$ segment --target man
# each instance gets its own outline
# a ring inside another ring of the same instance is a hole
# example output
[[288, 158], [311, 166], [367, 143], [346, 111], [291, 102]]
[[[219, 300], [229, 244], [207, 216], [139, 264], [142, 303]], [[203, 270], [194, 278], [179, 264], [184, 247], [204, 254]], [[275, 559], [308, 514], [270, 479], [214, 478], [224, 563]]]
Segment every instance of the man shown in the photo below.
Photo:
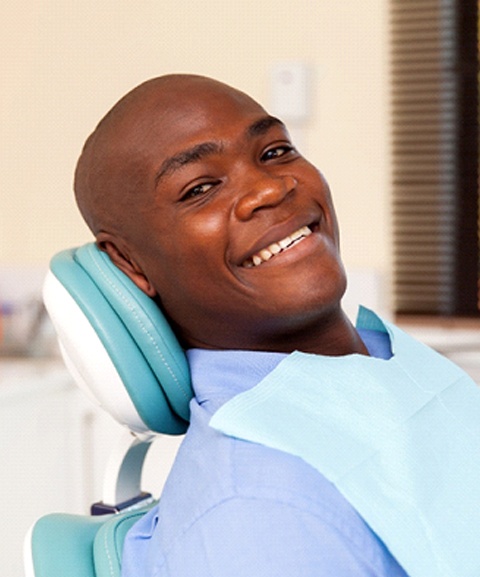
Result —
[[[296, 350], [325, 357], [390, 359], [392, 352], [387, 330], [355, 330], [339, 304], [347, 284], [339, 255], [338, 227], [326, 179], [295, 149], [283, 124], [246, 95], [214, 80], [192, 75], [171, 75], [147, 81], [128, 94], [109, 112], [86, 143], [77, 167], [75, 187], [78, 204], [100, 247], [148, 295], [155, 299], [169, 318], [189, 357], [195, 394], [191, 407], [191, 423], [158, 507], [141, 520], [126, 539], [123, 569], [125, 577], [141, 576], [204, 577], [300, 576], [305, 577], [403, 577], [407, 575], [382, 541], [346, 498], [321, 472], [293, 453], [228, 436], [209, 425], [212, 415], [240, 393], [251, 390]], [[288, 411], [283, 428], [289, 432]]]

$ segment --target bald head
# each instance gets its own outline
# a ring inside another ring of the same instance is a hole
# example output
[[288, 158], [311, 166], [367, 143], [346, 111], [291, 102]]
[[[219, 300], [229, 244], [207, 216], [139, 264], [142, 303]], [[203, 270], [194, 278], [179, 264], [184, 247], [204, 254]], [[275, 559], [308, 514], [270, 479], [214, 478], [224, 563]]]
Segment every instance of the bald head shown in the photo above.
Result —
[[188, 125], [193, 115], [200, 115], [205, 102], [226, 93], [230, 97], [251, 100], [248, 96], [226, 85], [212, 79], [200, 76], [179, 74], [163, 76], [146, 81], [124, 96], [102, 119], [86, 142], [76, 168], [74, 186], [77, 203], [86, 222], [96, 236], [102, 229], [122, 236], [127, 235], [138, 215], [138, 211], [151, 191], [147, 173], [152, 160], [151, 144], [161, 145], [163, 136], [162, 121], [171, 122], [173, 116], [180, 131], [183, 123]]

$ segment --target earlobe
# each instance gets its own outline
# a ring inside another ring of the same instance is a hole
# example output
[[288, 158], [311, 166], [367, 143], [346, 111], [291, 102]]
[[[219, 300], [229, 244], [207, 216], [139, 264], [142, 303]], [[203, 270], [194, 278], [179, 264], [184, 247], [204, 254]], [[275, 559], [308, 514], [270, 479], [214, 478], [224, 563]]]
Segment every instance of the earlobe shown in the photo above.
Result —
[[151, 298], [157, 297], [157, 292], [146, 276], [141, 268], [129, 254], [128, 251], [119, 246], [121, 243], [116, 239], [105, 233], [98, 233], [96, 243], [99, 249], [107, 253], [112, 262], [125, 274], [132, 280], [136, 286]]

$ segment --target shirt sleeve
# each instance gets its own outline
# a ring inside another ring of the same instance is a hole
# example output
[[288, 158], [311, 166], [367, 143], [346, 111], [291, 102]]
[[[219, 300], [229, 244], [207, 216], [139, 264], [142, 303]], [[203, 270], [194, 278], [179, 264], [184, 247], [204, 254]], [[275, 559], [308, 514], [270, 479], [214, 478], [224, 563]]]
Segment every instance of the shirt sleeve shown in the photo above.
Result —
[[305, 577], [407, 577], [392, 557], [385, 551], [375, 551], [348, 537], [339, 530], [313, 515], [288, 504], [272, 501], [232, 498], [218, 505], [207, 512], [190, 526], [164, 555], [161, 563], [154, 572], [155, 577], [253, 577], [291, 577], [296, 574]]

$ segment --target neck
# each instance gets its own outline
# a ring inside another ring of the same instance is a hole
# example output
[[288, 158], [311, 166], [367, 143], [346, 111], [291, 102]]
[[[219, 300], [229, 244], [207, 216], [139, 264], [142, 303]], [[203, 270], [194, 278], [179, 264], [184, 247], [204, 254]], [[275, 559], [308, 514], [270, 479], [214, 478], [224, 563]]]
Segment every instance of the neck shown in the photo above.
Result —
[[271, 341], [266, 350], [274, 350], [278, 352], [290, 352], [294, 350], [327, 356], [340, 356], [357, 353], [358, 354], [369, 355], [368, 351], [356, 329], [341, 308], [314, 323], [309, 327], [305, 327], [288, 335], [284, 335], [276, 341]]
[[212, 349], [239, 349], [289, 353], [296, 350], [308, 353], [318, 354], [326, 356], [340, 356], [357, 353], [367, 355], [369, 354], [361, 338], [353, 325], [339, 306], [320, 317], [316, 317], [307, 323], [304, 322], [298, 325], [287, 328], [283, 326], [256, 327], [253, 335], [250, 329], [244, 339], [242, 331], [236, 332], [230, 340], [224, 335], [214, 342], [206, 342], [191, 338], [185, 340], [189, 347], [194, 347]]

